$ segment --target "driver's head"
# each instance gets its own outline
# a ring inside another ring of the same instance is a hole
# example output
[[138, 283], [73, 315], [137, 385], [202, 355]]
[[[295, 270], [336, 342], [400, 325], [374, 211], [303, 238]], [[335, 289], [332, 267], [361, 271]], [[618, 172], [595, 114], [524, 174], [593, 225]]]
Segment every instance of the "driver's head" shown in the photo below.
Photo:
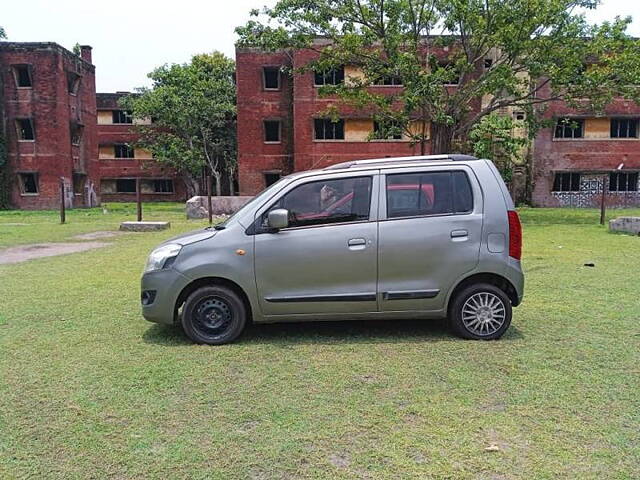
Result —
[[320, 194], [320, 198], [322, 207], [328, 206], [337, 200], [338, 193], [336, 189], [328, 185], [324, 185], [321, 189]]

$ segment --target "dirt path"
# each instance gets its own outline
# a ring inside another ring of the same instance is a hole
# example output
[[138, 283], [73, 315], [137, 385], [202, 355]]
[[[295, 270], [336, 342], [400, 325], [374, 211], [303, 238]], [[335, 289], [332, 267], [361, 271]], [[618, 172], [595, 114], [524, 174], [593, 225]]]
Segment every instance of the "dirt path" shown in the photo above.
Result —
[[84, 242], [80, 243], [48, 243], [25, 245], [18, 246], [0, 250], [0, 264], [11, 264], [18, 263], [38, 258], [54, 256], [80, 252], [107, 246], [112, 244], [103, 242]]

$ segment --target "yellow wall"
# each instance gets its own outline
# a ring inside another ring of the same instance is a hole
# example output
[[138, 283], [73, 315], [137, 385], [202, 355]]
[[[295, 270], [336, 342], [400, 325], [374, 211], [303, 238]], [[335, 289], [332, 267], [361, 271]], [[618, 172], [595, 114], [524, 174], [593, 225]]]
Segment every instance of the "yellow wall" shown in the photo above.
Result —
[[345, 141], [367, 141], [369, 137], [373, 130], [373, 120], [367, 119], [362, 120], [360, 119], [350, 119], [345, 121]]
[[100, 146], [99, 149], [99, 159], [111, 159], [115, 158], [115, 155], [114, 146], [110, 145], [111, 146]]
[[152, 155], [150, 151], [142, 148], [134, 148], [134, 155], [136, 159], [151, 159]]
[[97, 120], [99, 125], [111, 124], [113, 123], [113, 119], [112, 112], [111, 110], [99, 110], [97, 113]]
[[610, 138], [610, 118], [589, 118], [585, 119], [584, 134], [585, 138]]
[[364, 73], [360, 67], [346, 65], [344, 68], [345, 78], [345, 82], [347, 85], [356, 83], [353, 81], [364, 81], [365, 77]]

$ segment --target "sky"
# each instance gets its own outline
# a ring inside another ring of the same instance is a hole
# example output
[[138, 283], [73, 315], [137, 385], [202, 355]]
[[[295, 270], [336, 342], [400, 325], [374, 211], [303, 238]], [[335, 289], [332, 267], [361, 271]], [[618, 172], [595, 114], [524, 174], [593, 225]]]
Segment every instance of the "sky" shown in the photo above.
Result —
[[[137, 87], [150, 85], [146, 74], [162, 64], [187, 62], [193, 54], [218, 50], [233, 58], [236, 38], [234, 28], [247, 22], [251, 9], [275, 4], [275, 0], [182, 0], [178, 1], [158, 0], [110, 0], [106, 1], [68, 0], [32, 0], [28, 2], [5, 2], [0, 17], [0, 24], [5, 30], [10, 41], [52, 41], [70, 49], [77, 43], [91, 45], [93, 49], [93, 62], [96, 67], [97, 92], [130, 91]], [[604, 0], [596, 11], [587, 12], [587, 17], [592, 23], [612, 19], [617, 15], [634, 17], [629, 33], [640, 38], [640, 0]]]

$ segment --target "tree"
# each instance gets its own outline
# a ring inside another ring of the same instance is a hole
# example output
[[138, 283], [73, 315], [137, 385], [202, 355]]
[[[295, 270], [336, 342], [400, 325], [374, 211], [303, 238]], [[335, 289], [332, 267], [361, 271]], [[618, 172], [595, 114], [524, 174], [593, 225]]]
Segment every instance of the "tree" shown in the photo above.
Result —
[[4, 28], [0, 26], [0, 39], [5, 39], [7, 38], [5, 29]]
[[215, 180], [215, 194], [220, 195], [222, 175], [227, 174], [232, 179], [236, 167], [236, 103], [234, 78], [235, 62], [219, 52], [192, 56], [191, 63], [165, 65], [154, 70], [149, 76], [153, 82], [152, 88], [139, 88], [136, 95], [126, 96], [120, 104], [131, 111], [135, 119], [152, 119], [152, 125], [137, 125], [140, 138], [136, 144], [151, 151], [154, 161], [168, 165], [176, 169], [185, 181], [189, 195], [201, 194], [200, 180], [204, 168], [209, 170]]
[[[279, 0], [274, 7], [252, 12], [253, 18], [245, 25], [236, 29], [241, 46], [255, 46], [268, 50], [304, 48], [316, 51], [319, 57], [298, 71], [325, 70], [344, 65], [360, 66], [363, 74], [335, 86], [325, 87], [320, 92], [368, 112], [379, 121], [403, 130], [424, 150], [430, 132], [433, 153], [450, 153], [454, 138], [468, 138], [469, 132], [484, 118], [515, 107], [526, 114], [525, 120], [531, 136], [541, 127], [545, 104], [562, 99], [577, 108], [600, 112], [616, 95], [638, 101], [640, 77], [640, 43], [625, 32], [631, 18], [619, 19], [600, 25], [590, 25], [578, 11], [597, 7], [599, 0], [321, 0], [314, 1]], [[371, 84], [396, 78], [405, 86], [391, 94], [370, 89]], [[329, 41], [314, 41], [319, 37]]]

